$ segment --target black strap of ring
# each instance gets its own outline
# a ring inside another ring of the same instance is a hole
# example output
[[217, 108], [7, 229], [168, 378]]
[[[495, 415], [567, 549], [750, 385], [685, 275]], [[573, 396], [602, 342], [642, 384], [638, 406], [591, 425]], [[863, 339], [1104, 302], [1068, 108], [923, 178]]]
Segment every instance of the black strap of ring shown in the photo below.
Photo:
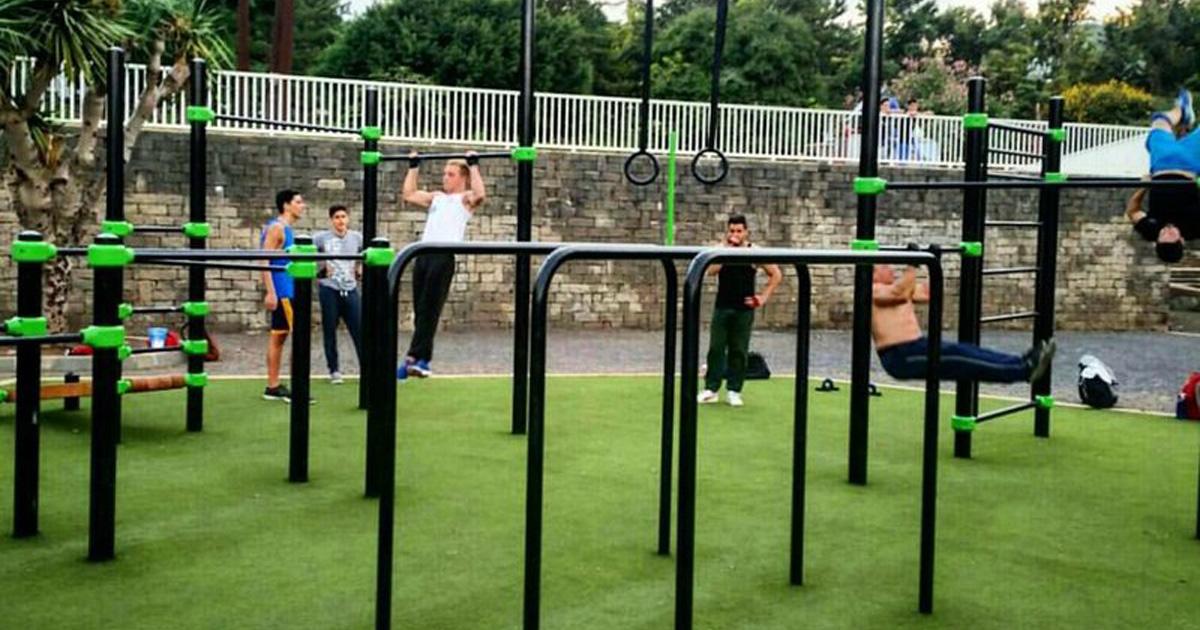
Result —
[[[639, 105], [638, 150], [627, 158], [624, 165], [624, 172], [628, 181], [635, 185], [647, 185], [655, 181], [660, 171], [657, 159], [648, 152], [649, 136], [648, 121], [649, 117], [651, 78], [651, 62], [654, 22], [654, 11], [653, 0], [646, 0], [644, 36], [642, 58], [642, 70], [641, 101]], [[637, 159], [643, 157], [648, 158], [652, 167], [652, 172], [645, 178], [637, 178], [632, 169], [634, 163]]]
[[[723, 180], [728, 174], [728, 161], [722, 152], [715, 148], [720, 112], [719, 105], [720, 79], [728, 9], [728, 0], [718, 0], [717, 9], [717, 17], [712, 68], [710, 99], [710, 110], [705, 148], [693, 158], [691, 168], [693, 176], [702, 183], [710, 185], [716, 184]], [[720, 167], [715, 178], [707, 178], [701, 175], [698, 169], [698, 163], [702, 157], [713, 153], [720, 159]]]

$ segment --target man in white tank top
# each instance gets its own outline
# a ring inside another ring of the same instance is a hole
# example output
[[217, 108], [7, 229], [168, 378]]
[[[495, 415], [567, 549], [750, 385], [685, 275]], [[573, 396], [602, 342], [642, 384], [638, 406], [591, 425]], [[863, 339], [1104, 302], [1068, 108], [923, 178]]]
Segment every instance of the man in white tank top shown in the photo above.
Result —
[[[410, 155], [410, 162], [403, 186], [402, 198], [404, 202], [429, 209], [421, 241], [432, 242], [459, 242], [465, 240], [466, 227], [474, 211], [482, 205], [486, 195], [484, 183], [478, 167], [478, 161], [473, 152], [468, 152], [466, 160], [451, 160], [446, 163], [442, 175], [441, 191], [427, 191], [418, 189], [420, 159], [415, 152]], [[425, 377], [432, 376], [431, 365], [434, 338], [441, 312], [448, 295], [455, 271], [455, 258], [450, 253], [419, 256], [414, 264], [413, 277], [414, 307], [414, 332], [404, 363], [397, 369], [397, 379], [404, 380], [410, 375]]]

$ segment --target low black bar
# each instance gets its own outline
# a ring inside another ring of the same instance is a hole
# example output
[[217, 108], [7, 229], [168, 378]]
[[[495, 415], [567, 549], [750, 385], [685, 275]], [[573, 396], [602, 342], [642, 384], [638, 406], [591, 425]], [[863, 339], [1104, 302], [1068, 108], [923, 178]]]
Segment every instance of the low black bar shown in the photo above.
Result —
[[985, 227], [1009, 227], [1013, 228], [1020, 227], [1036, 228], [1041, 227], [1042, 223], [1038, 221], [1021, 221], [1015, 220], [1011, 221], [1005, 220], [998, 220], [996, 221], [989, 221], [985, 222]]
[[65, 333], [61, 334], [55, 334], [33, 337], [0, 337], [0, 347], [32, 345], [41, 345], [59, 343], [73, 343], [81, 341], [82, 337], [77, 333]]
[[[40, 479], [40, 429], [38, 419], [40, 413], [41, 343], [25, 343], [17, 345], [16, 368], [16, 395], [14, 423], [14, 451], [13, 538], [32, 537], [38, 533], [38, 502]], [[42, 298], [43, 262], [17, 262], [17, 316], [35, 318], [43, 315]], [[40, 242], [45, 239], [41, 233], [34, 231], [22, 231], [16, 238], [23, 242]]]
[[[1044, 138], [1046, 134], [1046, 130], [1033, 129], [1002, 123], [989, 121], [988, 126], [989, 129], [1015, 133], [1024, 134], [1040, 138]], [[1036, 156], [1040, 158], [1042, 156]]]
[[158, 259], [149, 261], [142, 260], [141, 264], [149, 264], [165, 266], [173, 266], [193, 268], [197, 268], [203, 271], [211, 269], [216, 270], [266, 271], [271, 272], [278, 272], [281, 268], [276, 266], [264, 265], [257, 265], [245, 263], [212, 262], [201, 260], [189, 260]]
[[933, 181], [887, 182], [887, 190], [992, 189], [1004, 189], [1079, 188], [1089, 189], [1112, 188], [1120, 189], [1127, 188], [1158, 188], [1181, 187], [1196, 188], [1197, 182], [1193, 180], [1154, 180], [1150, 181], [1118, 179], [1088, 180], [1069, 179], [1059, 182], [1050, 182], [1042, 180], [1018, 181]]
[[182, 307], [165, 305], [166, 306], [137, 306], [133, 307], [133, 314], [166, 314], [180, 312]]
[[[1027, 181], [1043, 181], [1043, 178], [1036, 175], [999, 172], [988, 173], [990, 178], [1002, 180]], [[1079, 178], [1073, 177], [1071, 179], [1077, 179]]]
[[1029, 319], [1037, 317], [1037, 311], [1025, 311], [1023, 312], [1019, 312], [981, 317], [979, 321], [981, 323], [989, 323], [1025, 319]]
[[[368, 410], [368, 425], [375, 423], [381, 427], [378, 437], [384, 445], [378, 449], [377, 471], [367, 473], [378, 475], [379, 501], [379, 520], [377, 554], [377, 579], [375, 622], [377, 630], [384, 630], [391, 627], [391, 599], [394, 546], [396, 431], [397, 396], [394, 378], [387, 367], [396, 365], [398, 360], [397, 333], [400, 281], [409, 263], [419, 256], [436, 253], [525, 257], [533, 255], [547, 255], [567, 243], [507, 242], [466, 242], [456, 243], [414, 242], [400, 250], [388, 270], [387, 281], [386, 317], [377, 342], [382, 347], [375, 370], [371, 404]], [[525, 433], [525, 408], [519, 410], [514, 407], [513, 434]], [[525, 396], [525, 380], [514, 378], [513, 398]], [[519, 323], [513, 333], [516, 347], [529, 337], [521, 335]]]
[[877, 250], [887, 252], [905, 252], [924, 251], [935, 252], [939, 254], [961, 254], [963, 250], [962, 246], [957, 244], [930, 244], [921, 246], [915, 250], [907, 246], [899, 245], [881, 245]]
[[166, 234], [177, 233], [182, 233], [182, 228], [178, 226], [134, 226], [133, 231], [135, 233], [145, 233], [149, 234], [154, 233]]
[[693, 600], [695, 553], [695, 517], [697, 430], [697, 402], [701, 297], [706, 271], [711, 265], [732, 262], [763, 264], [819, 265], [850, 264], [858, 265], [903, 264], [926, 266], [929, 274], [930, 298], [928, 329], [928, 346], [923, 439], [922, 496], [918, 609], [927, 614], [932, 612], [936, 510], [937, 445], [939, 424], [939, 383], [937, 373], [940, 357], [943, 299], [943, 274], [937, 255], [921, 252], [903, 253], [852, 251], [717, 248], [708, 250], [692, 260], [686, 275], [683, 304], [683, 335], [680, 400], [679, 489], [678, 497], [675, 630], [689, 630], [693, 624]]
[[981, 423], [1035, 408], [1039, 405], [1033, 401], [1029, 401], [983, 413], [976, 417], [976, 423]]
[[1035, 266], [1018, 266], [1014, 267], [988, 268], [981, 271], [984, 276], [1007, 275], [1033, 273], [1039, 272], [1039, 268]]
[[[361, 260], [361, 255], [356, 254], [306, 253], [297, 253], [278, 250], [213, 249], [197, 250], [184, 250], [165, 248], [134, 248], [135, 256], [133, 264], [155, 262], [162, 260], [174, 261], [203, 260], [229, 261], [254, 260]], [[64, 247], [57, 250], [58, 256], [87, 256], [87, 247]]]
[[131, 349], [130, 353], [134, 355], [151, 354], [159, 354], [183, 351], [181, 346], [165, 346], [163, 347], [140, 347]]
[[[292, 357], [291, 380], [292, 399], [290, 407], [289, 456], [288, 481], [294, 483], [308, 482], [310, 430], [310, 395], [311, 351], [312, 343], [311, 332], [313, 279], [294, 278], [293, 331], [291, 337], [291, 353]], [[297, 235], [294, 240], [296, 246], [310, 246], [314, 243], [310, 235]]]
[[[419, 161], [429, 161], [459, 159], [468, 159], [467, 152], [447, 152], [445, 153], [433, 153], [423, 154], [419, 153], [414, 157]], [[512, 159], [512, 151], [507, 152], [484, 152], [476, 153], [473, 157], [479, 159], [499, 159], [503, 158]], [[415, 158], [409, 155], [393, 154], [385, 154], [380, 156], [381, 161], [408, 161]]]
[[280, 121], [221, 114], [214, 114], [214, 120], [261, 125], [278, 129], [291, 129], [360, 135], [361, 130], [357, 129], [292, 122]]
[[543, 261], [534, 284], [531, 320], [531, 337], [529, 371], [529, 405], [526, 496], [524, 627], [528, 629], [540, 627], [540, 589], [542, 540], [547, 336], [549, 295], [553, 280], [559, 269], [568, 262], [578, 260], [629, 261], [661, 261], [666, 280], [665, 295], [663, 398], [661, 421], [660, 478], [658, 555], [669, 555], [671, 510], [670, 506], [674, 420], [675, 337], [676, 333], [674, 313], [677, 305], [677, 274], [674, 264], [675, 260], [690, 260], [705, 249], [696, 247], [668, 247], [653, 245], [576, 245], [557, 249]]
[[989, 148], [989, 153], [994, 154], [1040, 160], [1043, 156], [1041, 154], [1037, 153], [1022, 151], [993, 148]]

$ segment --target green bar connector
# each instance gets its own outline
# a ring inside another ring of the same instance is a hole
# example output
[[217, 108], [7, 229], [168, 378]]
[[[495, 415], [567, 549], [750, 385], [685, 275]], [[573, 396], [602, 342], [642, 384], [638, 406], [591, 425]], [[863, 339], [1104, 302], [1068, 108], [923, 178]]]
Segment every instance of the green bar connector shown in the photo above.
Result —
[[369, 166], [378, 165], [381, 161], [382, 154], [377, 151], [364, 151], [360, 153], [361, 159], [361, 163], [365, 166]]
[[189, 122], [197, 122], [208, 123], [215, 120], [215, 113], [211, 108], [204, 106], [188, 106], [186, 109], [186, 120]]
[[124, 267], [134, 260], [135, 254], [133, 249], [123, 245], [92, 244], [88, 247], [87, 256], [89, 267]]
[[0, 403], [3, 403], [7, 401], [9, 395], [7, 390], [0, 389]]
[[196, 239], [205, 239], [209, 237], [211, 233], [211, 225], [208, 223], [198, 223], [189, 222], [182, 225], [182, 231], [185, 236]]
[[1047, 395], [1039, 395], [1034, 397], [1034, 401], [1039, 408], [1048, 410], [1053, 408], [1055, 404], [1055, 400], [1053, 396]]
[[964, 257], [978, 258], [983, 256], [983, 242], [960, 242], [961, 254]]
[[42, 241], [26, 241], [14, 240], [11, 244], [10, 253], [13, 261], [19, 263], [44, 263], [55, 258], [57, 254], [57, 250], [56, 246], [50, 243]]
[[123, 238], [128, 236], [133, 233], [134, 229], [133, 223], [126, 221], [107, 221], [102, 221], [100, 231], [103, 233], [111, 234]]
[[537, 155], [537, 151], [536, 147], [530, 146], [524, 147], [518, 146], [512, 150], [512, 160], [519, 162], [532, 162], [536, 161]]
[[957, 432], [973, 432], [977, 425], [976, 418], [971, 416], [956, 416], [952, 416], [952, 429]]
[[199, 302], [185, 302], [181, 305], [181, 309], [187, 318], [201, 318], [206, 316], [210, 313], [209, 303], [205, 301]]
[[[299, 279], [310, 280], [316, 278], [317, 274], [317, 262], [310, 260], [292, 260], [287, 263], [286, 268], [286, 272], [294, 279]], [[315, 245], [294, 245], [286, 249], [288, 253], [317, 253], [317, 249]]]
[[986, 129], [989, 125], [989, 118], [987, 113], [968, 113], [963, 116], [963, 129]]
[[397, 252], [391, 248], [374, 247], [365, 249], [363, 252], [364, 265], [370, 267], [378, 267], [389, 266], [395, 258]]
[[363, 139], [369, 141], [379, 141], [382, 137], [382, 129], [378, 126], [365, 126], [360, 129], [360, 134]]
[[207, 354], [209, 350], [209, 344], [207, 339], [197, 339], [195, 340], [182, 340], [181, 345], [182, 351], [186, 354], [192, 356], [202, 356]]
[[110, 326], [91, 325], [81, 330], [82, 342], [94, 349], [119, 349], [125, 342], [125, 327], [120, 325]]
[[131, 380], [126, 379], [122, 379], [117, 381], [117, 395], [123, 395], [129, 392], [132, 388], [133, 384]]
[[134, 308], [132, 304], [122, 302], [118, 307], [118, 318], [123, 321], [129, 318], [134, 313]]
[[878, 251], [879, 247], [878, 241], [874, 240], [855, 239], [851, 241], [850, 248], [857, 251]]
[[1044, 181], [1048, 183], [1063, 183], [1069, 180], [1066, 174], [1059, 172], [1047, 172], [1044, 176]]
[[25, 317], [18, 316], [8, 319], [5, 323], [7, 334], [14, 337], [23, 337], [46, 336], [48, 329], [47, 319], [44, 317]]
[[197, 373], [188, 373], [184, 374], [184, 382], [187, 387], [194, 388], [204, 388], [208, 383], [208, 374], [205, 372], [201, 372]]
[[1052, 141], [1060, 143], [1065, 141], [1066, 137], [1066, 130], [1063, 128], [1055, 128], [1047, 130], [1047, 135]]
[[133, 354], [131, 346], [127, 344], [123, 344], [118, 350], [118, 361], [124, 361], [129, 358]]
[[887, 179], [876, 177], [856, 177], [853, 182], [853, 190], [856, 195], [865, 196], [873, 196], [881, 194], [886, 191], [887, 185]]

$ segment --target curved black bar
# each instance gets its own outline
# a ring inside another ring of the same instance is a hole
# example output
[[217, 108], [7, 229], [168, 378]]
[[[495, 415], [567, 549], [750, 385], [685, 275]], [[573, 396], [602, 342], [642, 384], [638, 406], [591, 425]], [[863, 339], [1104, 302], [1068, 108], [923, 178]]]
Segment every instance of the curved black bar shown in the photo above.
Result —
[[[644, 146], [641, 149], [627, 157], [624, 163], [624, 174], [627, 180], [631, 183], [639, 186], [648, 185], [654, 182], [660, 174], [660, 167], [657, 158], [646, 150]], [[633, 168], [634, 162], [643, 157], [648, 159], [652, 168], [650, 174], [644, 178], [638, 178], [635, 174]]]
[[943, 302], [943, 276], [940, 262], [935, 254], [923, 252], [900, 253], [857, 251], [714, 248], [701, 254], [692, 260], [685, 279], [683, 305], [683, 343], [681, 368], [678, 520], [675, 628], [684, 630], [692, 628], [693, 610], [697, 428], [697, 377], [699, 362], [700, 305], [705, 272], [711, 265], [734, 261], [743, 263], [809, 265], [849, 264], [862, 265], [891, 263], [926, 266], [929, 271], [930, 296], [925, 411], [923, 441], [922, 504], [918, 609], [924, 614], [932, 611], [933, 568], [936, 515], [936, 479], [939, 381], [937, 377], [940, 355]]
[[789, 576], [791, 585], [803, 585], [805, 508], [806, 496], [807, 432], [808, 419], [807, 414], [811, 319], [811, 275], [807, 265], [797, 264], [794, 267], [798, 278], [796, 347], [793, 414], [793, 444], [792, 519], [790, 537], [791, 546]]
[[[720, 183], [728, 175], [729, 169], [729, 162], [725, 155], [717, 149], [709, 147], [696, 154], [691, 163], [691, 171], [694, 177], [699, 181], [707, 185], [714, 185]], [[711, 178], [706, 177], [702, 175], [698, 168], [698, 164], [701, 159], [710, 154], [714, 155], [720, 160], [720, 167], [716, 176]]]
[[[728, 0], [718, 0], [714, 42], [714, 50], [711, 69], [710, 110], [704, 150], [697, 154], [693, 159], [691, 167], [693, 176], [702, 183], [709, 185], [717, 184], [724, 179], [728, 171], [728, 162], [723, 153], [715, 149], [716, 140], [719, 128], [720, 108], [720, 80], [723, 50], [725, 41], [728, 11]], [[721, 159], [721, 170], [716, 178], [705, 178], [700, 175], [697, 169], [697, 164], [701, 157], [709, 153], [714, 153]]]
[[[673, 260], [691, 260], [705, 249], [697, 247], [667, 247], [655, 245], [593, 245], [570, 245], [556, 250], [543, 261], [534, 284], [531, 314], [528, 445], [526, 497], [524, 625], [527, 629], [540, 627], [540, 582], [544, 462], [546, 357], [549, 291], [557, 271], [571, 260], [603, 260], [612, 261], [657, 260], [663, 263], [667, 280], [668, 312], [674, 311], [676, 301], [671, 298], [678, 285]], [[664, 395], [659, 514], [660, 535], [658, 553], [665, 555], [669, 550], [670, 501], [673, 419], [673, 410], [668, 402], [674, 395], [674, 317], [668, 317], [666, 335], [670, 342], [666, 350], [667, 357], [664, 366]], [[668, 538], [664, 541], [661, 534], [665, 528]]]
[[263, 119], [222, 114], [215, 114], [213, 120], [262, 125], [277, 129], [292, 129], [333, 133], [353, 134], [359, 136], [362, 130], [339, 127]]

